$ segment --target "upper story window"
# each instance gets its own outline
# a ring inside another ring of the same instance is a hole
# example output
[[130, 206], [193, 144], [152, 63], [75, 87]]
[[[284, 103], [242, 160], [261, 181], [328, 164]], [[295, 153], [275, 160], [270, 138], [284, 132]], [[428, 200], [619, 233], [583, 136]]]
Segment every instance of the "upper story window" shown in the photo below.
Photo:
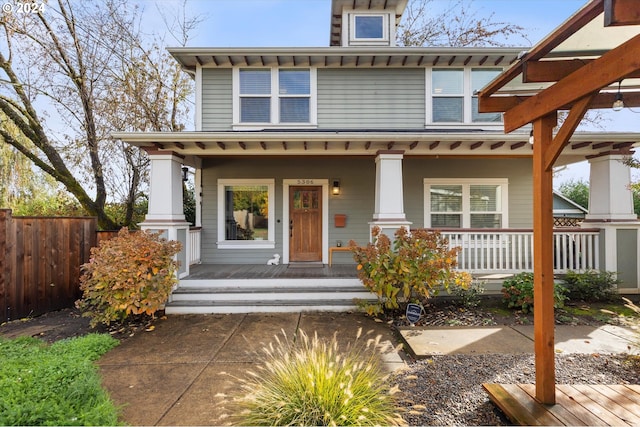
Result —
[[238, 125], [312, 125], [316, 123], [315, 110], [315, 69], [258, 69], [234, 69], [234, 123]]
[[502, 115], [498, 113], [478, 113], [478, 105], [477, 92], [495, 77], [503, 71], [499, 69], [468, 68], [435, 68], [431, 70], [428, 87], [431, 87], [429, 96], [430, 102], [431, 120], [426, 121], [430, 123], [502, 123]]
[[383, 13], [350, 13], [350, 24], [349, 45], [389, 45], [390, 41], [389, 14]]

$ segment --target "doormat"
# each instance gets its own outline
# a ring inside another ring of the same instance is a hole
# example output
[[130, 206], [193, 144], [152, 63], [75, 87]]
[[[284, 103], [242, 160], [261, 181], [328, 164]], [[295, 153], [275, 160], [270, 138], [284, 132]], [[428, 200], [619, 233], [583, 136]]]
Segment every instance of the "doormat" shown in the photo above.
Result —
[[292, 269], [307, 268], [322, 268], [325, 266], [321, 263], [317, 262], [297, 262], [295, 263], [290, 263], [288, 268]]

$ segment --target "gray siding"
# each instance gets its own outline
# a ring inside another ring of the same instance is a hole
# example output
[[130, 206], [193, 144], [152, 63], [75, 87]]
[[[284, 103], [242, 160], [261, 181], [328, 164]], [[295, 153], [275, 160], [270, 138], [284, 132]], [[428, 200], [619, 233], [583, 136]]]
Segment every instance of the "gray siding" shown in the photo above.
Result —
[[355, 69], [318, 69], [317, 74], [318, 102], [318, 128], [333, 129], [363, 128], [374, 129], [412, 129], [425, 128], [425, 69]]
[[232, 115], [232, 69], [210, 69], [204, 68], [202, 71], [202, 131], [225, 130], [231, 130], [233, 118]]
[[[373, 213], [374, 203], [375, 164], [372, 158], [246, 158], [220, 158], [206, 160], [203, 166], [203, 210], [202, 263], [253, 263], [264, 264], [275, 252], [282, 255], [283, 179], [341, 179], [341, 194], [337, 196], [329, 195], [329, 246], [335, 246], [338, 239], [346, 246], [351, 238], [361, 244], [368, 242], [369, 226]], [[275, 210], [276, 224], [275, 237], [276, 249], [255, 249], [249, 250], [217, 249], [217, 180], [221, 178], [275, 178], [275, 201], [272, 206]], [[334, 214], [347, 214], [346, 227], [337, 229], [334, 225]], [[353, 262], [349, 253], [334, 253], [334, 262]]]
[[[202, 259], [203, 263], [264, 263], [275, 253], [282, 254], [283, 179], [341, 179], [341, 195], [335, 196], [329, 195], [328, 205], [329, 213], [329, 246], [335, 246], [338, 239], [346, 246], [351, 238], [361, 245], [367, 243], [369, 238], [369, 223], [372, 219], [374, 206], [375, 164], [373, 157], [259, 158], [228, 158], [206, 159], [203, 168], [203, 214]], [[424, 216], [424, 197], [423, 180], [428, 177], [447, 178], [508, 178], [509, 189], [510, 228], [531, 228], [532, 194], [531, 159], [427, 159], [405, 158], [404, 163], [404, 183], [405, 211], [414, 228], [422, 227]], [[244, 250], [217, 248], [217, 181], [221, 178], [275, 178], [275, 200], [272, 206], [275, 210], [276, 224], [275, 236], [277, 248]], [[352, 259], [349, 253], [335, 252], [334, 263], [351, 263]], [[337, 228], [334, 224], [334, 214], [347, 214], [346, 228]]]
[[507, 178], [509, 190], [509, 228], [532, 228], [533, 188], [531, 159], [425, 159], [405, 158], [403, 167], [404, 177], [405, 212], [409, 221], [413, 222], [412, 228], [424, 227], [424, 196], [423, 179], [428, 178]]
[[622, 281], [621, 288], [637, 288], [638, 266], [637, 260], [638, 258], [638, 239], [637, 235], [638, 231], [635, 229], [616, 229], [617, 255], [617, 278]]

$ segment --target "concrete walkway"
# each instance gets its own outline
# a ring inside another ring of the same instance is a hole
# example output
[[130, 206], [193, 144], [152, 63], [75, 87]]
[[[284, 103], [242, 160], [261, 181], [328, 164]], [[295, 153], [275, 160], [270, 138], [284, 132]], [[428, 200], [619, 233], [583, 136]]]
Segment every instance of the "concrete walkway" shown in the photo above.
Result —
[[[399, 333], [414, 357], [421, 358], [443, 354], [486, 354], [509, 353], [534, 353], [534, 332], [533, 325], [521, 325], [517, 326], [455, 327], [403, 328]], [[557, 354], [570, 353], [605, 354], [630, 352], [637, 339], [631, 330], [619, 326], [607, 325], [598, 327], [588, 326], [555, 325], [555, 350]]]
[[[340, 348], [344, 349], [356, 336], [358, 329], [382, 336], [384, 362], [388, 371], [404, 367], [405, 363], [395, 349], [398, 340], [389, 324], [377, 322], [361, 313], [282, 313], [278, 314], [188, 315], [174, 315], [156, 322], [154, 331], [142, 332], [124, 342], [101, 358], [99, 364], [104, 384], [117, 404], [123, 405], [123, 421], [131, 425], [221, 425], [230, 423], [228, 402], [237, 392], [238, 380], [263, 360], [262, 349], [284, 331], [291, 339], [297, 330], [329, 339], [337, 332]], [[533, 353], [533, 326], [497, 326], [493, 327], [403, 328], [401, 338], [412, 353], [419, 357], [437, 354], [466, 353]], [[626, 352], [634, 339], [631, 331], [614, 326], [592, 327], [556, 326], [557, 351], [597, 353]]]
[[315, 333], [329, 340], [336, 332], [340, 348], [345, 349], [348, 343], [355, 339], [359, 328], [373, 337], [380, 335], [385, 366], [389, 371], [406, 366], [393, 347], [397, 341], [388, 325], [376, 322], [360, 313], [281, 313], [276, 314], [184, 315], [173, 315], [163, 320], [158, 320], [153, 331], [140, 333], [124, 342], [101, 358], [99, 362], [103, 383], [117, 404], [123, 405], [123, 420], [129, 425], [220, 425], [229, 423], [227, 403], [232, 396], [237, 395], [237, 381], [264, 359], [262, 349], [284, 331], [290, 339], [299, 329], [311, 336]]

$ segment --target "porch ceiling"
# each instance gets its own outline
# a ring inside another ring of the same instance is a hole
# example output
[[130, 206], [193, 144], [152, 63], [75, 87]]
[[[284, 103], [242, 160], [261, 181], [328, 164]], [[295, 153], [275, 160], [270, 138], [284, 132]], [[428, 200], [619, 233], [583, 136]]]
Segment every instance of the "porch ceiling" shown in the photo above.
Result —
[[177, 47], [167, 49], [184, 68], [193, 72], [198, 66], [217, 68], [230, 68], [235, 66], [248, 67], [298, 67], [339, 68], [343, 67], [386, 68], [445, 66], [495, 66], [506, 67], [515, 62], [519, 54], [529, 48], [523, 47], [499, 48], [461, 48], [389, 47], [356, 47], [252, 48], [203, 48]]
[[[428, 156], [435, 157], [462, 156], [497, 157], [532, 157], [532, 146], [528, 143], [529, 133], [517, 133], [509, 134], [482, 132], [457, 133], [451, 132], [422, 132], [418, 131], [404, 132], [305, 131], [271, 131], [267, 132], [249, 131], [232, 131], [234, 132], [112, 133], [113, 137], [149, 151], [169, 151], [188, 156], [221, 156], [236, 155], [267, 156], [280, 155], [341, 156], [345, 155], [374, 156], [379, 150], [403, 150], [406, 156]], [[632, 153], [634, 147], [640, 143], [640, 134], [580, 133], [574, 135], [560, 157], [557, 165], [573, 163], [595, 157], [613, 153]]]

